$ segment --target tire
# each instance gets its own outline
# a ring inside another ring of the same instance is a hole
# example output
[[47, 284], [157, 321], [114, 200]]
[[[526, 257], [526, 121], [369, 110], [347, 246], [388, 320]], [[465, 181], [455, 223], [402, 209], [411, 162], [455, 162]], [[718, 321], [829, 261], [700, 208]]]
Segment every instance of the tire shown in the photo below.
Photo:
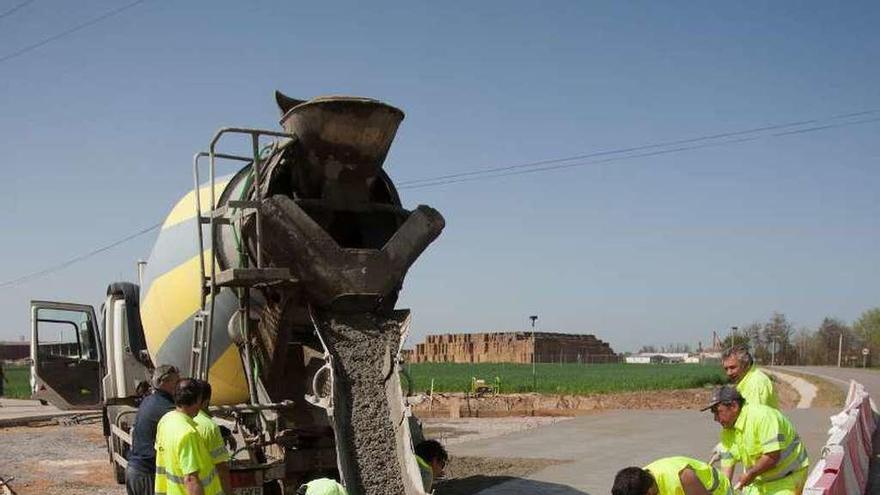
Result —
[[125, 469], [116, 462], [113, 463], [115, 475], [116, 482], [119, 484], [124, 485], [126, 481], [125, 478]]
[[270, 481], [263, 484], [263, 495], [284, 495], [284, 488], [282, 482], [279, 480], [273, 480], [275, 481]]

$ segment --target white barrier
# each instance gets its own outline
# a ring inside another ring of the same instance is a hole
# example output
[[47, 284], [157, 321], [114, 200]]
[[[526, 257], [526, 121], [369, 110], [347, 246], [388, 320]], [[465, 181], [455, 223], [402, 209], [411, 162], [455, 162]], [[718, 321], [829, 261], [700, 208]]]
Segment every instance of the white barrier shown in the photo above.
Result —
[[871, 399], [861, 384], [851, 380], [844, 409], [831, 418], [832, 427], [829, 431], [829, 438], [822, 451], [822, 456], [808, 477], [803, 495], [848, 495], [865, 493], [872, 451], [872, 438], [877, 425], [876, 409]]

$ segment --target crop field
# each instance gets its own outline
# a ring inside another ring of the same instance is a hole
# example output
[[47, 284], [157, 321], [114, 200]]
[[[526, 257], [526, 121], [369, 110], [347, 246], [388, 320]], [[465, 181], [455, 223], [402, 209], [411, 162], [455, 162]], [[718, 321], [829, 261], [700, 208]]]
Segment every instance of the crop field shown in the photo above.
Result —
[[[724, 383], [726, 379], [719, 365], [681, 364], [545, 364], [536, 364], [536, 376], [537, 392], [549, 394], [566, 394], [581, 395], [633, 391], [695, 388]], [[449, 363], [416, 363], [404, 365], [409, 378], [403, 377], [404, 388], [411, 382], [413, 392], [424, 392], [430, 390], [432, 379], [434, 392], [464, 392], [470, 389], [472, 378], [482, 379], [488, 384], [500, 383], [500, 393], [531, 392], [535, 390], [533, 385], [532, 366], [528, 364], [481, 363], [477, 364]]]
[[10, 366], [8, 365], [4, 367], [5, 376], [9, 383], [4, 383], [4, 397], [25, 399], [30, 398], [30, 374], [29, 367], [25, 366]]

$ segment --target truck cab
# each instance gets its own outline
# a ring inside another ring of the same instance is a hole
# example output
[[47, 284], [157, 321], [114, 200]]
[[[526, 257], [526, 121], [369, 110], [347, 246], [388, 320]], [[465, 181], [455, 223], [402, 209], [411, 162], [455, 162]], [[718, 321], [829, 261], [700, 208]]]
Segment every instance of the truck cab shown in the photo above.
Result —
[[143, 329], [140, 322], [138, 285], [125, 282], [110, 284], [100, 312], [100, 320], [93, 306], [66, 302], [31, 300], [31, 381], [33, 398], [53, 405], [63, 410], [102, 410], [104, 433], [108, 443], [108, 453], [118, 481], [123, 484], [127, 453], [131, 442], [129, 433], [133, 424], [140, 397], [147, 389], [149, 371], [152, 367], [146, 348]]

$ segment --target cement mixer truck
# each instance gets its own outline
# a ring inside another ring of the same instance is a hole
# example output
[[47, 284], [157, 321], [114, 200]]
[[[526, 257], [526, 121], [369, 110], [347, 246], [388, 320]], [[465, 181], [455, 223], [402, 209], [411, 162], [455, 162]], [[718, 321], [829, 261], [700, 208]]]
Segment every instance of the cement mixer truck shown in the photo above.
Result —
[[[119, 481], [123, 480], [131, 429], [148, 370], [159, 364], [175, 364], [183, 373], [212, 383], [214, 418], [233, 432], [232, 482], [237, 495], [292, 493], [300, 483], [325, 475], [341, 480], [351, 495], [424, 494], [412, 445], [419, 435], [401, 391], [399, 355], [409, 327], [410, 311], [394, 308], [407, 270], [444, 228], [444, 217], [427, 205], [405, 210], [395, 187], [382, 166], [403, 115], [401, 110], [373, 99], [336, 96], [297, 100], [276, 92], [282, 129], [221, 128], [193, 161], [194, 190], [178, 201], [166, 218], [138, 283], [111, 283], [99, 314], [88, 305], [32, 300], [32, 381], [34, 397], [67, 409], [96, 408], [102, 411], [109, 458]], [[231, 163], [238, 171], [225, 176], [217, 171]]]

